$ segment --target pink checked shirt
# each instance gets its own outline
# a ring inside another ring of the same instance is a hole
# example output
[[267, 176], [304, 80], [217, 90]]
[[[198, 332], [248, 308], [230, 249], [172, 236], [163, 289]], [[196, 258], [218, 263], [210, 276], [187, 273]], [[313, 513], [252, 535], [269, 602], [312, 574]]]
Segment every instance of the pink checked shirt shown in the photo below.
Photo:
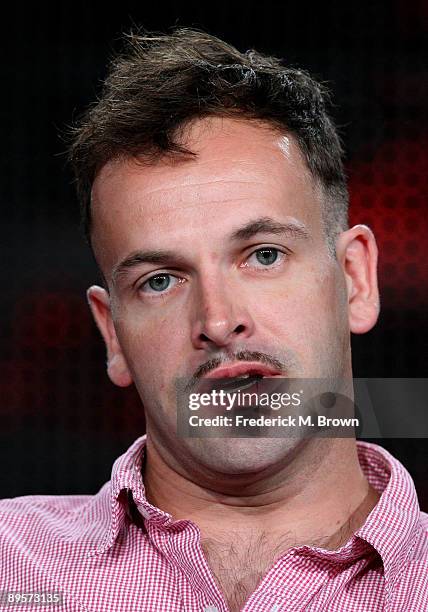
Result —
[[[146, 500], [141, 470], [145, 439], [143, 435], [114, 463], [111, 481], [105, 484], [96, 495], [50, 496], [30, 496], [1, 500], [0, 505], [0, 590], [15, 593], [61, 593], [62, 600], [58, 605], [2, 604], [1, 610], [97, 612], [129, 611], [172, 612], [226, 612], [228, 607], [204, 558], [198, 527], [189, 520], [174, 521], [170, 515], [153, 506]], [[305, 546], [289, 549], [269, 570], [242, 609], [246, 612], [314, 611], [369, 612], [378, 610], [410, 612], [428, 611], [428, 516], [420, 512], [413, 482], [404, 467], [387, 452], [379, 446], [358, 442], [361, 465], [371, 485], [383, 495], [363, 526], [340, 550], [330, 551]]]

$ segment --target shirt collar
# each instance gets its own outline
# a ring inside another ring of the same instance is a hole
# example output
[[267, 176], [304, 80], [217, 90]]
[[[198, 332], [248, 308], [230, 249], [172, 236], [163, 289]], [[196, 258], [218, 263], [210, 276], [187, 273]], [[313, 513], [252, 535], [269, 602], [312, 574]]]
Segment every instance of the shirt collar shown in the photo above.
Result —
[[145, 455], [146, 435], [137, 439], [125, 453], [114, 462], [109, 485], [109, 506], [110, 512], [109, 525], [100, 544], [88, 552], [89, 556], [100, 554], [106, 551], [112, 546], [125, 522], [127, 516], [132, 521], [144, 526], [144, 518], [160, 526], [169, 524], [173, 520], [171, 515], [150, 504], [147, 500], [142, 475], [142, 467]]
[[[343, 547], [335, 552], [303, 546], [298, 549], [309, 554], [317, 553], [336, 561], [347, 561], [363, 554], [369, 544], [381, 557], [387, 582], [391, 584], [398, 570], [405, 560], [420, 529], [420, 510], [414, 485], [410, 475], [400, 462], [384, 449], [376, 445], [358, 441], [357, 446], [360, 465], [370, 485], [382, 495], [363, 525]], [[112, 546], [125, 522], [126, 516], [144, 526], [144, 519], [162, 527], [168, 526], [173, 520], [171, 515], [150, 504], [147, 500], [142, 475], [146, 439], [146, 434], [136, 440], [126, 452], [115, 461], [112, 470], [109, 499], [110, 507], [110, 523], [101, 543], [88, 554], [99, 554], [107, 550]]]
[[358, 442], [358, 452], [360, 464], [365, 475], [371, 485], [381, 496], [378, 502], [369, 515], [361, 528], [354, 534], [369, 543], [379, 554], [382, 560], [387, 585], [391, 587], [398, 572], [404, 565], [413, 547], [413, 544], [420, 534], [422, 529], [421, 520], [421, 513], [415, 488], [411, 476], [401, 463], [382, 447], [364, 442]]
[[316, 547], [302, 546], [295, 549], [296, 553], [307, 556], [318, 556], [334, 564], [346, 563], [371, 553], [379, 556], [383, 566], [386, 589], [392, 589], [397, 575], [411, 552], [414, 542], [420, 535], [422, 528], [420, 518], [421, 514], [416, 491], [411, 477], [402, 464], [383, 448], [378, 445], [357, 441], [357, 448], [360, 465], [369, 483], [380, 495], [379, 501], [369, 514], [362, 526], [342, 547], [336, 550], [328, 550]]

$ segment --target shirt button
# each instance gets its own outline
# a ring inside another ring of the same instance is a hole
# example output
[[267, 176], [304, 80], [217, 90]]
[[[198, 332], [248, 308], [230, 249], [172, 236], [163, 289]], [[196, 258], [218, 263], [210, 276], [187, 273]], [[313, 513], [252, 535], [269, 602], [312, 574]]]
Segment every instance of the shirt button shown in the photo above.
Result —
[[213, 605], [209, 605], [204, 608], [204, 612], [219, 612], [217, 607]]

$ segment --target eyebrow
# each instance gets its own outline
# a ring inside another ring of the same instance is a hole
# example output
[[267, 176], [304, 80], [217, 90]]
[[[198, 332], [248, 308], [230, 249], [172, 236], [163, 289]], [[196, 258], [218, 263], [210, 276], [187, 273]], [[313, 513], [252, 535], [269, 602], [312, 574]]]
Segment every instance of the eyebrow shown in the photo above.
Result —
[[[302, 223], [296, 221], [285, 223], [279, 222], [269, 217], [260, 217], [247, 223], [233, 232], [230, 237], [231, 241], [239, 241], [248, 240], [259, 234], [270, 234], [287, 236], [295, 239], [306, 240], [310, 238], [310, 234]], [[176, 264], [185, 263], [185, 258], [173, 251], [167, 250], [149, 250], [147, 251], [139, 250], [130, 254], [124, 259], [114, 266], [112, 273], [112, 282], [114, 284], [131, 269], [143, 264], [169, 265], [173, 260]]]
[[233, 241], [242, 240], [247, 240], [261, 233], [267, 233], [277, 235], [282, 235], [298, 239], [306, 240], [310, 238], [310, 235], [306, 228], [302, 223], [295, 221], [284, 223], [279, 222], [269, 217], [261, 217], [248, 223], [234, 232], [231, 237]]

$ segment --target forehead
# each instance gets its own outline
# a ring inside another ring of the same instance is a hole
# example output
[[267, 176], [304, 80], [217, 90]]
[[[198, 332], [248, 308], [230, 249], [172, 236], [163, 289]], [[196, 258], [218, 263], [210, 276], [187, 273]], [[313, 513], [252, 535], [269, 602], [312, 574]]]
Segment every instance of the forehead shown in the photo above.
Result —
[[214, 238], [217, 230], [226, 232], [238, 217], [268, 215], [278, 213], [284, 217], [293, 217], [305, 225], [318, 225], [320, 213], [319, 196], [299, 148], [292, 136], [279, 133], [267, 125], [245, 120], [210, 118], [193, 122], [184, 133], [184, 145], [196, 155], [192, 157], [168, 157], [150, 165], [130, 160], [112, 161], [103, 167], [95, 180], [92, 191], [93, 244], [99, 263], [105, 272], [130, 250], [140, 248], [155, 238], [178, 241], [189, 239], [189, 231], [206, 231], [209, 225], [210, 237]]

